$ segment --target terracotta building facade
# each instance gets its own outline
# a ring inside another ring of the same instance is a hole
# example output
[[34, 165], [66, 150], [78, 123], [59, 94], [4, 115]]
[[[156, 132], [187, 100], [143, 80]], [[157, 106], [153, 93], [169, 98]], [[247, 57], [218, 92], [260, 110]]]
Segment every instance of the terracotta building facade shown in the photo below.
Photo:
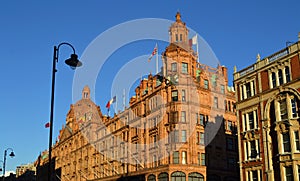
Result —
[[[227, 70], [226, 66], [218, 66], [214, 68], [197, 62], [197, 55], [189, 43], [189, 32], [184, 22], [182, 22], [180, 13], [176, 13], [176, 20], [169, 28], [170, 43], [162, 54], [162, 67], [160, 72], [154, 75], [150, 74], [145, 78], [141, 80], [139, 85], [135, 89], [135, 94], [130, 98], [128, 108], [110, 117], [103, 114], [101, 109], [90, 98], [90, 89], [86, 85], [82, 92], [82, 99], [72, 105], [66, 119], [66, 124], [60, 131], [59, 141], [53, 146], [53, 157], [55, 157], [55, 169], [60, 173], [53, 176], [65, 181], [101, 180], [105, 181], [118, 180], [175, 181], [181, 180], [198, 181], [214, 180], [219, 181], [232, 181], [239, 180], [239, 171], [237, 165], [238, 158], [237, 143], [237, 127], [235, 111], [235, 94], [233, 88], [228, 86]], [[47, 163], [46, 158], [43, 164]]]
[[281, 181], [300, 180], [300, 162], [299, 121], [300, 80], [300, 42], [290, 44], [285, 48], [263, 59], [262, 60], [258, 54], [256, 63], [240, 71], [235, 71], [234, 76], [234, 82], [237, 102], [236, 106], [238, 125], [239, 148], [240, 152], [239, 158], [240, 168], [240, 179], [246, 181], [261, 180], [272, 181], [270, 180]]

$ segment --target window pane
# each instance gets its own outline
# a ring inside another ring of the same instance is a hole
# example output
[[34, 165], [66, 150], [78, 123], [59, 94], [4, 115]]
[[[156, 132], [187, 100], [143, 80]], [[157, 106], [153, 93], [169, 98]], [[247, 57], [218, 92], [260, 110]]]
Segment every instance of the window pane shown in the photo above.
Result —
[[171, 71], [173, 72], [177, 72], [177, 63], [172, 63], [171, 66]]
[[182, 153], [182, 164], [186, 164], [187, 162], [187, 153], [188, 152], [184, 151]]
[[279, 85], [282, 85], [283, 83], [283, 79], [282, 70], [280, 69], [279, 68], [278, 73]]
[[182, 130], [181, 141], [182, 142], [186, 142], [186, 130]]
[[290, 142], [289, 132], [284, 133], [282, 134], [283, 140], [283, 146], [284, 150], [282, 151], [286, 152], [290, 152], [291, 151]]
[[292, 166], [288, 166], [286, 167], [285, 167], [286, 181], [294, 181], [293, 177], [293, 173]]
[[171, 95], [172, 97], [172, 101], [178, 101], [178, 91], [176, 90], [177, 91], [172, 91]]
[[246, 92], [247, 98], [251, 97], [251, 89], [250, 82], [245, 84], [246, 90]]
[[203, 165], [204, 167], [205, 163], [205, 154], [203, 153], [201, 153], [201, 165]]
[[249, 123], [250, 129], [254, 129], [254, 119], [253, 112], [249, 112], [251, 113], [248, 113]]
[[280, 111], [281, 121], [287, 120], [288, 118], [287, 108], [286, 99], [284, 99], [279, 102], [280, 106]]
[[290, 71], [288, 66], [285, 67], [285, 72], [286, 82], [290, 82]]
[[295, 149], [298, 151], [300, 151], [300, 147], [299, 136], [299, 131], [295, 131], [294, 133], [295, 141]]
[[181, 111], [181, 122], [186, 122], [186, 112], [185, 111]]
[[173, 152], [173, 162], [174, 164], [178, 164], [179, 162], [179, 153], [180, 152], [177, 151]]
[[182, 63], [182, 73], [188, 73], [188, 64], [186, 63]]
[[272, 84], [273, 88], [276, 87], [276, 76], [275, 72], [272, 72]]
[[291, 99], [292, 113], [292, 117], [295, 117], [293, 118], [297, 117], [297, 108], [296, 99], [294, 98]]
[[223, 85], [221, 85], [221, 93], [224, 94], [225, 94], [225, 86]]
[[185, 94], [185, 90], [182, 90], [182, 96], [181, 94], [182, 100], [184, 103], [186, 100], [185, 96], [186, 98]]
[[209, 84], [208, 80], [204, 80], [204, 88], [207, 89], [209, 88]]

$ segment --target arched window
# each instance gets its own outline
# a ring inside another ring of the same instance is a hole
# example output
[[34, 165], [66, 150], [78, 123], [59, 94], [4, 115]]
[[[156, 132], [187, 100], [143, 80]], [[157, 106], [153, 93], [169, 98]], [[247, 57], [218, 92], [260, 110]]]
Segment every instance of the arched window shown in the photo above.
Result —
[[204, 176], [202, 174], [195, 172], [191, 173], [189, 173], [188, 177], [188, 181], [204, 181]]
[[169, 180], [168, 175], [168, 173], [164, 172], [165, 173], [160, 173], [158, 176], [158, 181], [168, 181]]
[[150, 176], [149, 174], [147, 181], [155, 181], [156, 179], [155, 175], [151, 174]]
[[176, 171], [177, 172], [173, 172], [171, 175], [171, 181], [185, 181], [186, 180], [185, 176], [186, 176], [184, 172]]

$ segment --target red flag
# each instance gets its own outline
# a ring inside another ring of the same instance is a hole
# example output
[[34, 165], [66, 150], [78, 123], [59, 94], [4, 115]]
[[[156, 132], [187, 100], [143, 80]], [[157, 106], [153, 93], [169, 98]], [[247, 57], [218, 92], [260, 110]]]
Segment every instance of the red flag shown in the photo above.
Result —
[[108, 102], [106, 106], [106, 108], [108, 108], [109, 109], [112, 103], [116, 102], [116, 96], [115, 96], [109, 101]]
[[48, 122], [45, 124], [45, 128], [49, 128], [50, 126], [50, 122]]

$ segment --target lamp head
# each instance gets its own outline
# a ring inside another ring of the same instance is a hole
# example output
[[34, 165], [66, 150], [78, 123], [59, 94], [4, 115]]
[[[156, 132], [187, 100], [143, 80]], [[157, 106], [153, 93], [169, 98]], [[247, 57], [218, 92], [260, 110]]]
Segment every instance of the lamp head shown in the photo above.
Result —
[[81, 63], [78, 59], [78, 56], [75, 54], [71, 54], [71, 57], [69, 59], [65, 60], [65, 63], [71, 67], [72, 69], [76, 69], [74, 68], [78, 67], [82, 66], [82, 61]]
[[9, 154], [10, 157], [14, 157], [15, 155], [13, 151]]

